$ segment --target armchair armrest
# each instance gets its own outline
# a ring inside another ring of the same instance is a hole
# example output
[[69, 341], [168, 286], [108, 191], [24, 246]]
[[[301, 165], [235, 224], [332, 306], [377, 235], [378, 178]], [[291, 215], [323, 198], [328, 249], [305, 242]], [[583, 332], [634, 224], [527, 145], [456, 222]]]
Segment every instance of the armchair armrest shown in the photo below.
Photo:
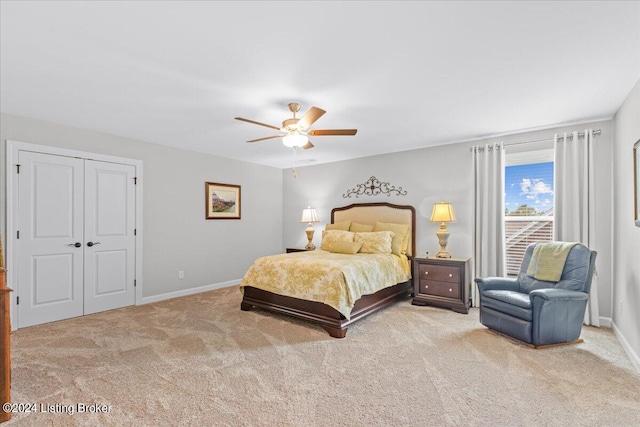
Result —
[[551, 288], [545, 288], [532, 291], [529, 294], [531, 301], [533, 301], [534, 297], [538, 297], [548, 301], [556, 300], [575, 301], [582, 301], [588, 299], [588, 294], [580, 291], [576, 291], [563, 289]]
[[516, 279], [500, 277], [486, 277], [484, 278], [476, 278], [475, 280], [481, 293], [487, 290], [508, 290], [519, 291], [519, 283]]
[[532, 306], [532, 343], [537, 346], [563, 342], [571, 342], [577, 340], [580, 335], [588, 298], [588, 294], [578, 291], [554, 288], [532, 290], [529, 295]]

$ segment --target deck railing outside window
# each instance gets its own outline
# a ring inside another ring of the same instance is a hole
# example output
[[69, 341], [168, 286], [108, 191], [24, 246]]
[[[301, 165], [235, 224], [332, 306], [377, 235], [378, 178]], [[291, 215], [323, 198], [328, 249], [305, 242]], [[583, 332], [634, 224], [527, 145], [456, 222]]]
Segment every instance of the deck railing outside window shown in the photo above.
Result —
[[552, 241], [553, 237], [553, 216], [505, 216], [506, 257], [507, 271], [507, 275], [518, 275], [525, 251], [529, 244], [536, 242], [545, 242]]

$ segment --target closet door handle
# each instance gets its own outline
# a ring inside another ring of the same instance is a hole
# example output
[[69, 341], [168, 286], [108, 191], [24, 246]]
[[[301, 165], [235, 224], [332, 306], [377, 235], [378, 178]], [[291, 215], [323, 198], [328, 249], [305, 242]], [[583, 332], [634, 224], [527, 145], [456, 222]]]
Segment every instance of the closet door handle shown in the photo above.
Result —
[[88, 247], [92, 247], [92, 246], [101, 244], [101, 242], [88, 242], [87, 245]]
[[74, 243], [68, 244], [68, 246], [73, 246], [77, 248], [81, 247], [82, 246], [80, 242], [78, 242]]

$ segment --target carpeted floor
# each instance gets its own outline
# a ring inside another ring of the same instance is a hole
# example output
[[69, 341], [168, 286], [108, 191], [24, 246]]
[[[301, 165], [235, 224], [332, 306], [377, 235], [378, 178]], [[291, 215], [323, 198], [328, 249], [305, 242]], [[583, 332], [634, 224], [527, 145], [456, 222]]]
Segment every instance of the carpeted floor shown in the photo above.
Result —
[[[536, 351], [491, 332], [479, 324], [476, 309], [467, 316], [438, 308], [412, 306], [409, 301], [401, 302], [352, 326], [345, 339], [332, 339], [320, 327], [257, 310], [246, 312], [240, 310], [241, 293], [235, 287], [23, 329], [12, 334], [12, 401], [35, 404], [36, 412], [16, 414], [6, 425], [103, 426], [497, 426], [637, 426], [640, 422], [640, 376], [609, 329], [583, 328], [583, 344]], [[88, 405], [108, 405], [106, 413], [77, 412], [79, 403], [88, 411], [95, 408]]]

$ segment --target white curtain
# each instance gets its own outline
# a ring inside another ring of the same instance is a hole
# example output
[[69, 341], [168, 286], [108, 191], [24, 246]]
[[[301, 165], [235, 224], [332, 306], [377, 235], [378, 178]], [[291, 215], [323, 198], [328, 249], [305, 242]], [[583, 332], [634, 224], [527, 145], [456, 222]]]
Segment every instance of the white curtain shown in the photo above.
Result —
[[[592, 250], [597, 250], [595, 235], [596, 220], [595, 215], [593, 140], [593, 132], [591, 128], [584, 131], [584, 138], [578, 138], [578, 132], [572, 132], [571, 139], [567, 133], [554, 135], [555, 165], [554, 241], [581, 242]], [[597, 274], [594, 273], [584, 323], [588, 325], [599, 326], [598, 291], [598, 285]]]
[[[474, 228], [473, 237], [474, 277], [504, 277], [506, 263], [504, 245], [505, 238], [504, 223], [504, 145], [500, 143], [472, 147], [472, 164], [474, 176]], [[474, 307], [479, 305], [477, 287], [473, 283], [472, 290], [472, 303]]]

